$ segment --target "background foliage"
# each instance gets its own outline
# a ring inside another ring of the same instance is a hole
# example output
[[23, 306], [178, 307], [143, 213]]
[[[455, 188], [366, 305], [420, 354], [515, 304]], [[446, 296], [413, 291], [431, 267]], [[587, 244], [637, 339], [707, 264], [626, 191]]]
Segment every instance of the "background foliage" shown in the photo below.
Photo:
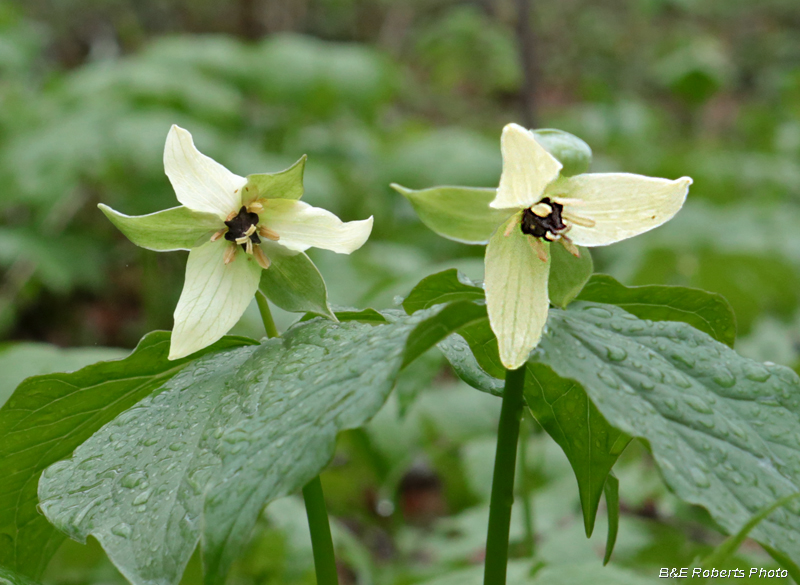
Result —
[[[683, 284], [723, 294], [732, 304], [738, 323], [737, 352], [795, 367], [800, 359], [800, 236], [800, 6], [793, 0], [603, 0], [531, 1], [526, 19], [522, 0], [451, 1], [447, 0], [240, 0], [236, 2], [129, 0], [0, 0], [0, 334], [0, 403], [24, 376], [83, 365], [121, 352], [93, 349], [91, 354], [20, 342], [130, 349], [151, 328], [168, 329], [183, 280], [184, 254], [156, 254], [131, 246], [95, 208], [100, 201], [131, 215], [157, 211], [175, 202], [160, 161], [164, 138], [171, 122], [192, 130], [199, 148], [239, 174], [280, 170], [308, 153], [305, 199], [350, 220], [375, 215], [375, 232], [367, 247], [350, 257], [314, 253], [335, 305], [388, 308], [424, 275], [454, 265], [480, 280], [482, 250], [443, 241], [420, 224], [409, 204], [387, 186], [392, 180], [414, 189], [442, 183], [494, 187], [500, 174], [499, 129], [508, 121], [572, 131], [594, 147], [594, 171], [622, 170], [672, 178], [688, 174], [695, 179], [688, 204], [674, 221], [644, 237], [593, 252], [597, 271], [610, 273], [626, 284]], [[323, 477], [333, 515], [343, 583], [416, 583], [481, 561], [498, 400], [465, 387], [432, 352], [408, 369], [388, 404], [368, 427], [341, 434], [333, 463]], [[616, 465], [623, 513], [613, 565], [652, 581], [660, 566], [685, 566], [721, 539], [706, 511], [682, 504], [667, 491], [649, 454], [634, 441]], [[592, 540], [585, 540], [574, 476], [560, 448], [528, 421], [527, 469], [519, 487], [529, 492], [537, 533], [536, 560], [551, 564], [602, 559], [605, 529], [602, 513]], [[295, 497], [268, 507], [232, 583], [313, 583], [305, 518]], [[54, 584], [123, 582], [92, 540], [87, 547], [68, 541], [44, 578]], [[731, 566], [771, 566], [768, 557], [749, 540]], [[253, 306], [233, 333], [263, 335]], [[520, 556], [527, 545], [520, 516], [512, 534]], [[184, 582], [196, 582], [200, 564], [192, 560]], [[276, 312], [283, 328], [296, 317]]]

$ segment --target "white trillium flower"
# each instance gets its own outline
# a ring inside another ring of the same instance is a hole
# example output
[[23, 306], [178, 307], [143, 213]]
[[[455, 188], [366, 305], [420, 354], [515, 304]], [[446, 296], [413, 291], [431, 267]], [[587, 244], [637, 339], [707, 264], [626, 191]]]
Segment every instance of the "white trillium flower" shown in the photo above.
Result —
[[[498, 340], [500, 359], [507, 369], [516, 369], [523, 365], [541, 338], [549, 308], [548, 283], [550, 268], [550, 244], [558, 243], [577, 256], [577, 246], [603, 246], [638, 235], [661, 225], [673, 217], [682, 207], [692, 181], [689, 177], [671, 180], [626, 173], [586, 173], [564, 178], [561, 173], [562, 164], [539, 143], [532, 132], [516, 124], [509, 124], [504, 128], [501, 139], [503, 168], [499, 186], [489, 202], [489, 190], [441, 188], [415, 192], [395, 187], [411, 201], [426, 224], [445, 237], [467, 243], [484, 243], [489, 233], [485, 256], [485, 292], [490, 325]], [[456, 196], [464, 202], [460, 209], [449, 209]]]
[[188, 131], [173, 125], [167, 137], [164, 154], [165, 171], [182, 206], [147, 216], [129, 217], [101, 205], [101, 210], [137, 245], [160, 251], [190, 249], [184, 287], [175, 310], [169, 357], [172, 361], [187, 356], [219, 340], [241, 317], [259, 287], [262, 271], [270, 268], [270, 251], [298, 254], [313, 246], [348, 255], [362, 246], [371, 234], [373, 218], [345, 223], [329, 211], [311, 206], [294, 198], [280, 198], [281, 194], [264, 194], [249, 186], [248, 178], [238, 176], [197, 150]]

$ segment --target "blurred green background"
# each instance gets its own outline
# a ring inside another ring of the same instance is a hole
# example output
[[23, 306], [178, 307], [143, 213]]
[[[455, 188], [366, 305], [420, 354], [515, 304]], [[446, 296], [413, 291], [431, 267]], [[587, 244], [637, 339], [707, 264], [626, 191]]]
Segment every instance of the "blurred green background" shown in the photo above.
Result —
[[[584, 138], [595, 150], [594, 171], [618, 170], [671, 178], [694, 177], [688, 203], [673, 222], [642, 237], [593, 252], [597, 269], [630, 284], [661, 283], [694, 286], [721, 293], [731, 302], [738, 320], [740, 354], [797, 367], [800, 355], [800, 3], [794, 0], [248, 0], [0, 0], [0, 340], [0, 403], [24, 375], [74, 367], [119, 351], [63, 351], [47, 346], [131, 348], [151, 328], [169, 329], [182, 284], [185, 253], [159, 254], [134, 247], [105, 220], [95, 205], [101, 201], [127, 214], [144, 214], [177, 204], [160, 162], [164, 141], [172, 122], [191, 130], [200, 149], [239, 174], [281, 170], [308, 153], [305, 200], [351, 220], [375, 215], [374, 236], [363, 249], [348, 257], [313, 250], [335, 306], [390, 308], [423, 275], [454, 265], [481, 279], [483, 249], [447, 242], [425, 229], [403, 199], [387, 187], [393, 180], [414, 189], [439, 184], [496, 186], [500, 171], [499, 132], [506, 122], [561, 128]], [[465, 387], [432, 355], [408, 373], [376, 425], [342, 436], [339, 454], [323, 478], [337, 523], [343, 583], [413, 583], [480, 562], [498, 401]], [[720, 539], [704, 511], [679, 504], [665, 491], [645, 450], [633, 445], [618, 466], [625, 512], [615, 563], [654, 581], [659, 566], [683, 566]], [[603, 542], [602, 522], [591, 542], [583, 538], [574, 478], [562, 454], [531, 420], [528, 459], [521, 483], [531, 489], [537, 533], [536, 560], [547, 563], [600, 562]], [[235, 583], [313, 583], [302, 511], [291, 498], [271, 506], [236, 574]], [[94, 545], [67, 544], [47, 577], [51, 583], [103, 583], [121, 580]], [[253, 306], [233, 332], [259, 337], [263, 334]], [[746, 544], [738, 566], [770, 564], [755, 544]], [[185, 581], [197, 582], [199, 565], [193, 560]], [[279, 325], [286, 328], [296, 316], [278, 312]], [[517, 527], [518, 555], [528, 558]]]

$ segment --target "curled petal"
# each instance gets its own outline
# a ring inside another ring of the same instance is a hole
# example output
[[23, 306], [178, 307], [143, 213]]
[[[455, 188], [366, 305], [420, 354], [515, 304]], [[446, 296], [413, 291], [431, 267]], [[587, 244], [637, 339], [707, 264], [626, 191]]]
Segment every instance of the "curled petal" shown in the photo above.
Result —
[[548, 189], [548, 195], [557, 199], [561, 196], [579, 201], [565, 204], [563, 213], [566, 218], [573, 214], [577, 219], [569, 233], [569, 237], [575, 244], [583, 246], [603, 246], [638, 235], [661, 225], [673, 217], [682, 207], [692, 181], [689, 177], [672, 180], [625, 173], [599, 173], [578, 175], [558, 182]]
[[229, 213], [238, 209], [241, 204], [241, 190], [248, 180], [236, 175], [217, 162], [197, 150], [189, 132], [173, 124], [170, 130], [165, 144], [164, 159], [165, 171], [175, 191], [178, 200], [189, 209], [201, 212], [212, 213], [225, 220]]
[[[501, 227], [491, 238], [486, 250], [485, 263], [485, 292], [490, 325], [498, 340], [500, 359], [507, 369], [516, 369], [524, 364], [530, 352], [539, 342], [547, 317], [549, 304], [548, 295], [548, 280], [550, 265], [550, 256], [546, 253], [546, 261], [541, 260], [529, 241], [529, 237], [517, 229], [512, 229], [507, 237], [503, 234], [505, 230]], [[550, 246], [541, 242], [541, 246]]]
[[191, 250], [188, 258], [184, 287], [174, 314], [175, 322], [171, 338], [169, 360], [179, 359], [212, 344], [226, 334], [242, 315], [252, 299], [258, 287], [262, 269], [251, 255], [238, 253], [228, 265], [223, 260], [225, 250], [230, 247], [230, 243], [222, 239]]
[[370, 235], [373, 223], [373, 217], [361, 221], [343, 222], [334, 214], [324, 209], [313, 207], [303, 202], [285, 199], [268, 200], [261, 218], [264, 226], [279, 236], [279, 244], [291, 250], [302, 252], [311, 247], [315, 247], [330, 250], [338, 253], [349, 254], [362, 246]]
[[501, 141], [503, 168], [497, 194], [490, 206], [497, 209], [508, 208], [519, 209], [529, 207], [540, 201], [548, 184], [557, 178], [562, 167], [561, 163], [556, 159], [536, 140], [531, 132], [516, 124], [507, 124], [503, 130]]

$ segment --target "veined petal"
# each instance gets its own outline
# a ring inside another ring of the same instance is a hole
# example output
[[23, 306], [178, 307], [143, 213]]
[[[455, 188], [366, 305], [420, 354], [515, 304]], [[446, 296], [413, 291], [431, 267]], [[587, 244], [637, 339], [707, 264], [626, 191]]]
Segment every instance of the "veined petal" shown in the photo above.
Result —
[[233, 262], [225, 265], [223, 258], [225, 247], [232, 245], [223, 239], [191, 250], [188, 259], [184, 286], [174, 314], [175, 322], [171, 338], [169, 360], [184, 357], [217, 341], [238, 321], [252, 299], [258, 287], [261, 269], [253, 257], [239, 250]]
[[[484, 285], [490, 325], [498, 340], [500, 359], [507, 369], [516, 369], [525, 363], [530, 352], [539, 343], [548, 313], [548, 281], [550, 265], [550, 255], [548, 249], [547, 262], [540, 260], [529, 242], [529, 237], [516, 228], [512, 229], [508, 236], [503, 235], [507, 225], [500, 227], [490, 240], [486, 249]], [[546, 247], [550, 244], [540, 243]]]
[[682, 207], [692, 181], [689, 177], [672, 180], [625, 173], [599, 173], [577, 175], [556, 183], [548, 189], [548, 196], [580, 200], [579, 204], [565, 204], [563, 212], [566, 216], [573, 215], [590, 221], [592, 228], [574, 224], [568, 235], [575, 244], [585, 246], [603, 246], [638, 235], [661, 225], [673, 217]]
[[516, 124], [509, 124], [504, 127], [501, 139], [501, 146], [503, 161], [503, 169], [496, 197], [489, 205], [494, 208], [514, 208], [519, 209], [532, 206], [541, 199], [547, 185], [558, 177], [562, 164], [555, 158], [538, 142], [530, 131]]
[[326, 210], [314, 207], [300, 201], [284, 199], [275, 199], [264, 202], [264, 211], [260, 215], [262, 224], [279, 235], [278, 243], [288, 249], [302, 252], [311, 247], [321, 248], [340, 253], [349, 254], [362, 246], [370, 235], [373, 223], [373, 217], [361, 221], [343, 222], [334, 214]]
[[183, 128], [172, 125], [165, 144], [164, 159], [165, 171], [175, 191], [178, 201], [191, 210], [202, 212], [213, 213], [224, 220], [231, 211], [238, 211], [241, 204], [241, 190], [247, 182], [246, 178], [236, 175], [217, 162], [198, 151], [193, 142], [191, 134]]

